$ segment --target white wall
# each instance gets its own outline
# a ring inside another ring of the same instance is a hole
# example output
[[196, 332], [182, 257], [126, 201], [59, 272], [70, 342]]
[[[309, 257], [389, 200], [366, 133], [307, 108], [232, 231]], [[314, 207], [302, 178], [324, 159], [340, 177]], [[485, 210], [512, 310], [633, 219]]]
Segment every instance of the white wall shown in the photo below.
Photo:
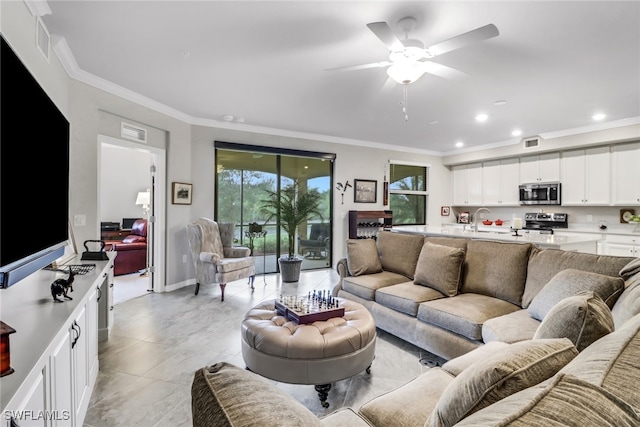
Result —
[[123, 218], [134, 218], [145, 217], [141, 206], [135, 204], [138, 192], [145, 191], [151, 187], [150, 176], [151, 157], [149, 153], [127, 148], [103, 144], [101, 151], [101, 169], [100, 208], [99, 221], [121, 222]]

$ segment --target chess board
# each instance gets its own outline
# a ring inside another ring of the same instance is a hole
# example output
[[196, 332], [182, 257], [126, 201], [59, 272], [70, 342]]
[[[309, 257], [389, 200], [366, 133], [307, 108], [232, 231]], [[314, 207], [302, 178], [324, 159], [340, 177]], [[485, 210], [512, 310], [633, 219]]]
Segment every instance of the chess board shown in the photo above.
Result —
[[301, 309], [297, 310], [287, 306], [276, 300], [275, 302], [275, 306], [277, 314], [285, 317], [289, 320], [294, 322], [297, 324], [309, 324], [318, 321], [324, 321], [333, 318], [344, 316], [345, 311], [344, 307], [328, 308], [320, 308], [311, 304], [308, 314]]

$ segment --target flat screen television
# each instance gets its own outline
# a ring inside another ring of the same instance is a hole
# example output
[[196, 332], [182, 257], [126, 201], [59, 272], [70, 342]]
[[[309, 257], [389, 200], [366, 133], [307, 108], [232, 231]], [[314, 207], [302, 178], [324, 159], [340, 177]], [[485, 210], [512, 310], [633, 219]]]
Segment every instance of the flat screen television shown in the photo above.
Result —
[[2, 35], [0, 59], [0, 287], [4, 288], [12, 285], [63, 255], [69, 232], [69, 122], [38, 83]]

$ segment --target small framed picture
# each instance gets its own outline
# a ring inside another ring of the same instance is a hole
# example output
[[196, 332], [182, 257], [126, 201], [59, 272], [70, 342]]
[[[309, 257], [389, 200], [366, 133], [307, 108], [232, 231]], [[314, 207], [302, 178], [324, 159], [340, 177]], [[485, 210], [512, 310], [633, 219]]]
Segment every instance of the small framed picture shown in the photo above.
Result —
[[368, 180], [354, 179], [354, 202], [359, 203], [376, 203], [377, 199], [377, 180]]
[[173, 182], [172, 185], [172, 204], [177, 204], [190, 205], [192, 202], [192, 184]]
[[469, 224], [470, 216], [469, 212], [460, 212], [458, 218], [458, 223], [463, 224]]
[[449, 216], [450, 214], [450, 207], [448, 206], [441, 206], [441, 216]]

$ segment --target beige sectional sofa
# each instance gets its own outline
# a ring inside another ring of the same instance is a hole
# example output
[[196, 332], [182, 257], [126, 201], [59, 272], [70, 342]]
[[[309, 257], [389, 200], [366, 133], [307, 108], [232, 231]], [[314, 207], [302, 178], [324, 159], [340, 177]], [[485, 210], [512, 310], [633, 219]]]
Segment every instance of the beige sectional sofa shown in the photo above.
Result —
[[[624, 281], [618, 273], [633, 257], [604, 256], [551, 249], [540, 249], [529, 243], [518, 243], [435, 236], [431, 237], [387, 231], [380, 233], [377, 240], [347, 240], [347, 258], [336, 263], [341, 279], [332, 290], [334, 295], [359, 302], [370, 310], [378, 327], [447, 360], [462, 355], [488, 342], [499, 341], [510, 343], [532, 338], [541, 323], [543, 311], [534, 309], [543, 305], [548, 308], [562, 298], [576, 292], [583, 286], [585, 290], [595, 289], [611, 309], [624, 288]], [[566, 288], [567, 292], [548, 292], [536, 298], [544, 286], [553, 279], [556, 288]], [[553, 277], [560, 272], [568, 269], [580, 272]], [[595, 278], [598, 283], [584, 282], [586, 272], [590, 278]], [[534, 307], [529, 307], [535, 299]]]
[[409, 235], [382, 233], [376, 244], [349, 241], [349, 257], [338, 266], [345, 274], [335, 290], [339, 296], [353, 299], [367, 305], [382, 328], [450, 360], [440, 367], [432, 368], [401, 387], [373, 399], [358, 408], [342, 408], [320, 419], [294, 398], [257, 374], [222, 362], [196, 371], [192, 387], [193, 426], [375, 426], [383, 427], [509, 426], [640, 426], [640, 363], [640, 258], [607, 257], [535, 248], [529, 245], [483, 241], [418, 239]]

